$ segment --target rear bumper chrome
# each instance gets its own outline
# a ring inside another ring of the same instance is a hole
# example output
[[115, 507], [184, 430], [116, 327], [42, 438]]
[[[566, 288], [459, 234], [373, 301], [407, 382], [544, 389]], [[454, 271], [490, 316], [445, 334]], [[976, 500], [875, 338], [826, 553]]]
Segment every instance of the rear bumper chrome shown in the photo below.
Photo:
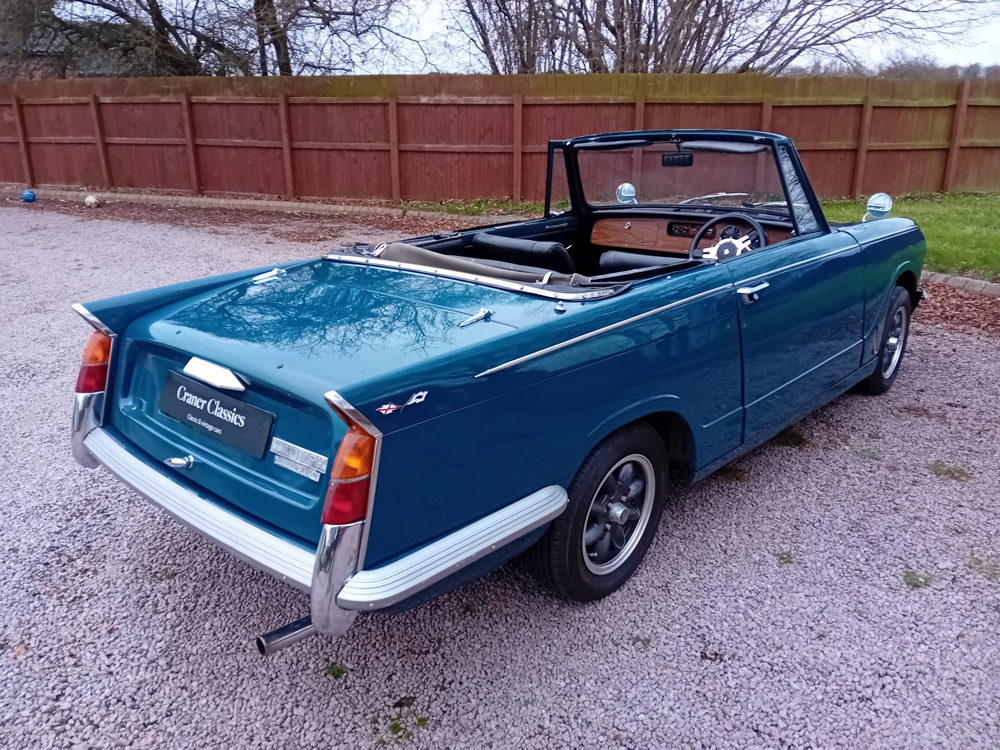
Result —
[[315, 552], [278, 536], [219, 505], [210, 494], [197, 492], [177, 482], [168, 468], [159, 466], [151, 459], [137, 455], [104, 428], [95, 428], [82, 441], [92, 456], [137, 493], [181, 522], [249, 564], [308, 593], [312, 584]]
[[347, 580], [336, 598], [337, 607], [346, 610], [375, 610], [388, 607], [401, 601], [559, 516], [567, 506], [567, 492], [561, 486], [553, 485], [541, 489], [522, 499], [384, 566], [369, 570], [361, 570]]
[[144, 454], [137, 455], [108, 429], [86, 425], [88, 432], [73, 431], [74, 454], [80, 462], [77, 444], [87, 465], [102, 465], [139, 495], [241, 560], [311, 595], [311, 619], [317, 633], [336, 638], [347, 632], [359, 610], [374, 611], [396, 604], [559, 516], [567, 505], [566, 490], [556, 485], [546, 487], [467, 526], [377, 569], [356, 571], [365, 521], [342, 526], [324, 525], [318, 547], [315, 551], [283, 538], [225, 508], [214, 495], [180, 484], [172, 471]]

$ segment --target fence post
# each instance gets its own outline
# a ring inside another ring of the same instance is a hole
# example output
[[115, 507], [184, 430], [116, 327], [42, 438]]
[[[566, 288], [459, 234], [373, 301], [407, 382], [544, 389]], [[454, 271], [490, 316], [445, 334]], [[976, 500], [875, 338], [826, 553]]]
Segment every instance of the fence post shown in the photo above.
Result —
[[282, 141], [283, 145], [283, 157], [285, 184], [285, 196], [293, 201], [295, 197], [295, 188], [289, 110], [287, 93], [280, 93], [279, 98], [279, 115]]
[[194, 126], [189, 95], [186, 92], [181, 94], [180, 102], [182, 106], [184, 128], [187, 145], [188, 156], [190, 175], [192, 186], [192, 192], [196, 195], [201, 195], [200, 177], [198, 165], [194, 132]]
[[513, 116], [512, 120], [513, 138], [512, 190], [512, 201], [522, 201], [522, 187], [523, 133], [523, 95], [517, 92], [513, 99]]
[[35, 183], [32, 164], [28, 147], [28, 139], [25, 127], [21, 106], [21, 102], [17, 96], [13, 96], [12, 101], [14, 116], [25, 179], [26, 187], [33, 188]]
[[401, 202], [400, 153], [399, 149], [398, 100], [394, 97], [388, 101], [388, 119], [390, 143], [390, 165], [392, 198], [393, 202]]
[[951, 137], [942, 187], [942, 192], [949, 192], [953, 190], [956, 181], [961, 145], [964, 134], [966, 118], [970, 93], [971, 81], [967, 79], [960, 82], [958, 88], [955, 112], [953, 118]]
[[113, 183], [105, 138], [103, 123], [101, 118], [100, 107], [97, 95], [93, 93], [89, 96], [92, 118], [94, 127], [95, 141], [98, 151], [98, 155], [101, 167], [104, 187], [108, 188], [113, 187]]
[[[634, 130], [640, 131], [645, 129], [645, 119], [644, 115], [646, 87], [646, 77], [642, 74], [638, 74], [635, 97]], [[643, 149], [637, 148], [632, 151], [633, 160], [632, 171], [632, 182], [637, 192], [639, 191], [642, 172], [642, 159]]]
[[855, 169], [852, 190], [852, 197], [861, 198], [871, 126], [873, 107], [873, 103], [870, 91], [870, 79], [868, 79], [864, 101], [858, 141]]

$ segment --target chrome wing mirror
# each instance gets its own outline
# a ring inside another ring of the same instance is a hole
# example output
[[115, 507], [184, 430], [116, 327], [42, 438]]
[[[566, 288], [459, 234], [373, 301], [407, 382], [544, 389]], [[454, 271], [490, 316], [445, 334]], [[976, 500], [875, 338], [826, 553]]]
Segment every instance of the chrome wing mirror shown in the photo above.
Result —
[[635, 186], [630, 183], [621, 183], [616, 190], [616, 195], [617, 201], [621, 204], [635, 204], [637, 203]]
[[867, 212], [863, 218], [862, 223], [866, 222], [869, 217], [876, 219], [882, 218], [888, 214], [891, 209], [893, 202], [890, 196], [885, 193], [876, 193], [870, 197], [867, 203]]

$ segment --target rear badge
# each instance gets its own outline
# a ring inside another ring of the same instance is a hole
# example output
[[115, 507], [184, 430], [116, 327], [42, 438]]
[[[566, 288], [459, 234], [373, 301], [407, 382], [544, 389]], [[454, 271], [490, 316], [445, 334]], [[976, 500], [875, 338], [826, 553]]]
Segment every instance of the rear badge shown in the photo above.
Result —
[[275, 437], [271, 442], [270, 451], [275, 454], [274, 461], [276, 465], [294, 472], [309, 479], [314, 482], [319, 482], [327, 466], [327, 458], [321, 455]]
[[419, 404], [425, 400], [429, 391], [418, 391], [411, 395], [404, 405], [401, 406], [392, 402], [388, 402], [375, 410], [381, 414], [386, 415], [394, 414], [394, 412], [403, 410], [408, 406]]

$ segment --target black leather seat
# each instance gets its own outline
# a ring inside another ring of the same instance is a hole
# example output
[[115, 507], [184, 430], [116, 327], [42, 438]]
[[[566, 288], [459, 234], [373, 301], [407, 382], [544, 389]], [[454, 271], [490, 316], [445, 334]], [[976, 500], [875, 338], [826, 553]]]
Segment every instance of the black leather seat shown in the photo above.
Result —
[[635, 270], [652, 267], [663, 267], [684, 264], [689, 262], [689, 258], [682, 258], [642, 254], [616, 250], [604, 252], [600, 257], [599, 266], [600, 272], [604, 274]]
[[485, 232], [481, 232], [474, 235], [472, 253], [477, 258], [551, 270], [559, 273], [572, 274], [576, 271], [574, 262], [565, 247], [559, 243], [504, 237]]

